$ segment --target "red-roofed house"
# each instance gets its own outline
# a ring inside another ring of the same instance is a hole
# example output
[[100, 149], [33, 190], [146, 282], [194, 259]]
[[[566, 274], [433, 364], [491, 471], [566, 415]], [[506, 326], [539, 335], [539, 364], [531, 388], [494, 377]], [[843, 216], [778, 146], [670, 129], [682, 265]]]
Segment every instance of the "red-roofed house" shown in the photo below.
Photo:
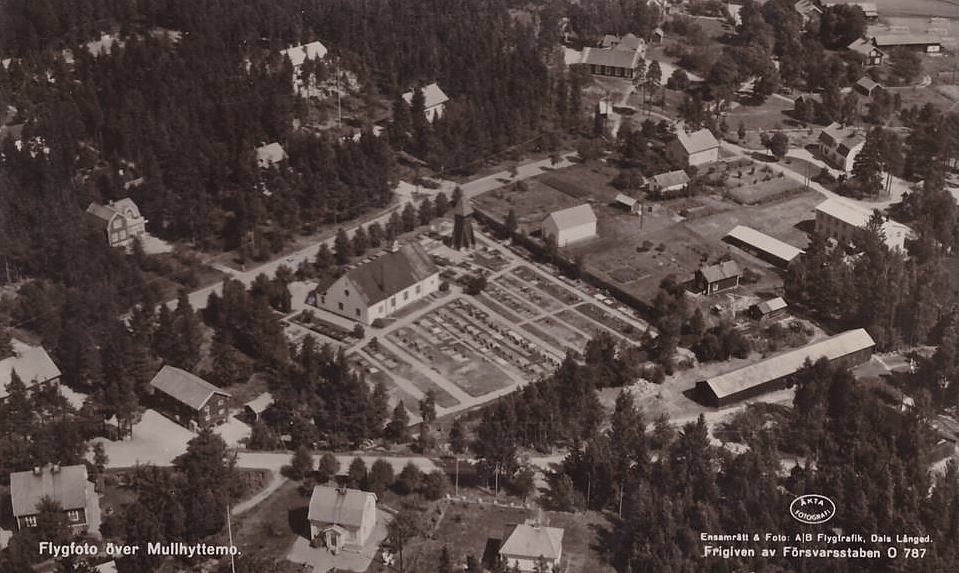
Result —
[[708, 129], [704, 128], [687, 134], [682, 128], [678, 130], [676, 139], [670, 142], [666, 149], [666, 155], [669, 160], [684, 167], [718, 161], [719, 143]]
[[319, 285], [309, 299], [316, 307], [350, 318], [364, 324], [371, 324], [374, 320], [385, 317], [437, 291], [439, 287], [439, 272], [422, 246], [415, 242], [406, 244], [392, 252], [374, 259], [351, 270], [328, 285]]
[[324, 486], [314, 486], [308, 508], [308, 517], [311, 541], [316, 545], [324, 545], [333, 553], [337, 553], [341, 550], [360, 550], [366, 543], [374, 529], [376, 522], [376, 508], [377, 496], [373, 493], [354, 489]]
[[166, 414], [185, 427], [195, 429], [200, 426], [211, 426], [221, 424], [228, 419], [228, 408], [227, 401], [232, 395], [189, 372], [165, 364], [149, 383], [154, 390], [154, 395], [159, 406]]
[[524, 572], [531, 572], [536, 571], [540, 561], [546, 562], [546, 571], [551, 571], [560, 564], [562, 557], [562, 545], [564, 534], [564, 530], [560, 528], [549, 527], [539, 524], [533, 520], [528, 520], [523, 524], [517, 525], [500, 548], [499, 554], [507, 563], [508, 567], [517, 569]]

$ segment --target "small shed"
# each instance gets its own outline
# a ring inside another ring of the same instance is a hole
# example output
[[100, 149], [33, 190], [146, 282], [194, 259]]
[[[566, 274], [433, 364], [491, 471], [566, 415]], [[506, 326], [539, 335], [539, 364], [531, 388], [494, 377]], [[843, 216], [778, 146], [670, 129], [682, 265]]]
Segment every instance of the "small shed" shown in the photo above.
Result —
[[618, 193], [615, 199], [615, 203], [619, 206], [624, 208], [630, 212], [635, 214], [640, 213], [642, 206], [637, 200], [622, 193]]
[[868, 76], [864, 76], [857, 81], [854, 87], [857, 92], [868, 97], [872, 97], [877, 91], [882, 89], [881, 85]]
[[274, 399], [269, 392], [264, 392], [252, 400], [244, 404], [244, 412], [255, 421], [259, 420], [261, 415], [274, 404]]
[[781, 296], [752, 305], [749, 310], [749, 313], [752, 318], [762, 321], [768, 321], [777, 320], [785, 315], [787, 308], [787, 304]]
[[653, 30], [651, 38], [651, 42], [655, 44], [659, 44], [663, 42], [665, 34], [662, 28], [658, 27]]

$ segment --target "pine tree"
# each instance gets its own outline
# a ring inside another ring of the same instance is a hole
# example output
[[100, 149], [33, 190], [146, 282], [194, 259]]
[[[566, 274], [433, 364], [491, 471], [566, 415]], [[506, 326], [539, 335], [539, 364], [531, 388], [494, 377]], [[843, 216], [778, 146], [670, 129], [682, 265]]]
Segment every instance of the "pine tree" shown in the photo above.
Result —
[[436, 194], [434, 201], [434, 206], [436, 217], [444, 217], [450, 208], [450, 203], [445, 193], [441, 192]]
[[459, 418], [454, 420], [449, 433], [449, 441], [450, 447], [454, 453], [461, 454], [465, 452], [467, 444], [465, 432], [462, 423]]
[[432, 423], [436, 418], [436, 395], [434, 390], [431, 389], [426, 392], [424, 398], [420, 401], [419, 405], [421, 417], [425, 423]]
[[369, 243], [366, 230], [361, 226], [356, 229], [352, 238], [352, 251], [355, 256], [363, 256], [369, 247]]
[[378, 436], [382, 434], [389, 415], [389, 400], [388, 391], [384, 382], [380, 380], [374, 386], [370, 401], [370, 434], [373, 436]]
[[357, 456], [353, 458], [347, 472], [347, 481], [350, 487], [358, 488], [368, 480], [368, 472], [367, 467], [363, 459]]
[[855, 159], [853, 169], [853, 174], [861, 190], [866, 194], [875, 195], [879, 193], [882, 188], [882, 162], [880, 144], [882, 133], [881, 128], [876, 128], [867, 135], [865, 143]]
[[335, 261], [337, 265], [344, 265], [348, 263], [353, 251], [352, 244], [346, 232], [342, 227], [337, 232], [334, 241], [334, 245]]
[[429, 197], [425, 197], [420, 203], [417, 215], [420, 225], [428, 225], [435, 215], [433, 203], [431, 202]]
[[367, 227], [367, 234], [371, 248], [378, 248], [382, 245], [384, 238], [384, 231], [380, 223], [375, 221]]
[[393, 411], [391, 420], [387, 428], [387, 435], [396, 443], [404, 443], [409, 441], [409, 415], [403, 403], [399, 402]]
[[326, 242], [320, 244], [314, 261], [316, 266], [320, 270], [324, 270], [329, 268], [334, 265], [335, 262], [334, 255]]
[[402, 224], [401, 231], [404, 232], [408, 232], [414, 230], [416, 225], [416, 211], [412, 204], [413, 203], [407, 203], [402, 212], [401, 219]]

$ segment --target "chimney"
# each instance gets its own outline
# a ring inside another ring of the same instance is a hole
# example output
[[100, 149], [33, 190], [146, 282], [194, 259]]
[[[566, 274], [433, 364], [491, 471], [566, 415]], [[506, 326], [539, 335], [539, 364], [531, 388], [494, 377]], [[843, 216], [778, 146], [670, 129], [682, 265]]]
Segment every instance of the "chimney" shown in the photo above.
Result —
[[394, 240], [393, 240], [388, 247], [388, 251], [391, 253], [397, 253], [399, 249], [399, 245], [398, 241]]

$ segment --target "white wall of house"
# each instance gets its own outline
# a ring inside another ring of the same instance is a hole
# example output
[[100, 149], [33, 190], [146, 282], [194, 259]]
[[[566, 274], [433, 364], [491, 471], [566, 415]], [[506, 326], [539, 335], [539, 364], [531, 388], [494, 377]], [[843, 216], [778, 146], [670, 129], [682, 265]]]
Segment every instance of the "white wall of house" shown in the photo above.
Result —
[[[511, 568], [515, 567], [524, 572], [531, 572], [536, 571], [537, 564], [539, 560], [538, 558], [532, 558], [525, 556], [503, 555], [509, 566]], [[550, 559], [544, 559], [550, 572], [556, 564], [558, 560]]]
[[360, 527], [314, 521], [310, 521], [311, 539], [315, 538], [318, 535], [325, 529], [333, 525], [337, 525], [345, 531], [343, 542], [347, 544], [360, 545], [364, 545], [369, 538], [375, 527], [376, 521], [376, 514], [375, 499], [372, 495], [368, 495], [364, 505]]
[[690, 155], [688, 159], [688, 165], [700, 165], [718, 161], [718, 148], [712, 148], [695, 153]]
[[815, 231], [821, 235], [835, 239], [839, 243], [846, 244], [854, 242], [858, 235], [862, 230], [858, 227], [840, 219], [829, 215], [821, 211], [816, 212]]
[[441, 103], [436, 105], [429, 107], [424, 110], [427, 121], [431, 123], [436, 119], [442, 117], [444, 113], [445, 109], [445, 105]]
[[378, 318], [384, 318], [397, 311], [437, 291], [439, 287], [439, 274], [435, 273], [422, 281], [411, 286], [387, 299], [368, 306], [359, 295], [355, 286], [347, 276], [342, 277], [335, 282], [327, 289], [326, 293], [317, 293], [316, 305], [321, 308], [364, 324], [370, 324]]
[[838, 146], [832, 147], [820, 142], [820, 151], [829, 161], [847, 173], [851, 173], [853, 168], [856, 157], [861, 150], [864, 144], [861, 143], [851, 149], [847, 156], [841, 155], [838, 151]]
[[595, 237], [597, 233], [597, 222], [593, 221], [576, 226], [563, 229], [558, 229], [552, 218], [547, 218], [543, 223], [542, 230], [544, 237], [555, 237], [557, 246], [562, 247], [566, 246], [571, 243]]

